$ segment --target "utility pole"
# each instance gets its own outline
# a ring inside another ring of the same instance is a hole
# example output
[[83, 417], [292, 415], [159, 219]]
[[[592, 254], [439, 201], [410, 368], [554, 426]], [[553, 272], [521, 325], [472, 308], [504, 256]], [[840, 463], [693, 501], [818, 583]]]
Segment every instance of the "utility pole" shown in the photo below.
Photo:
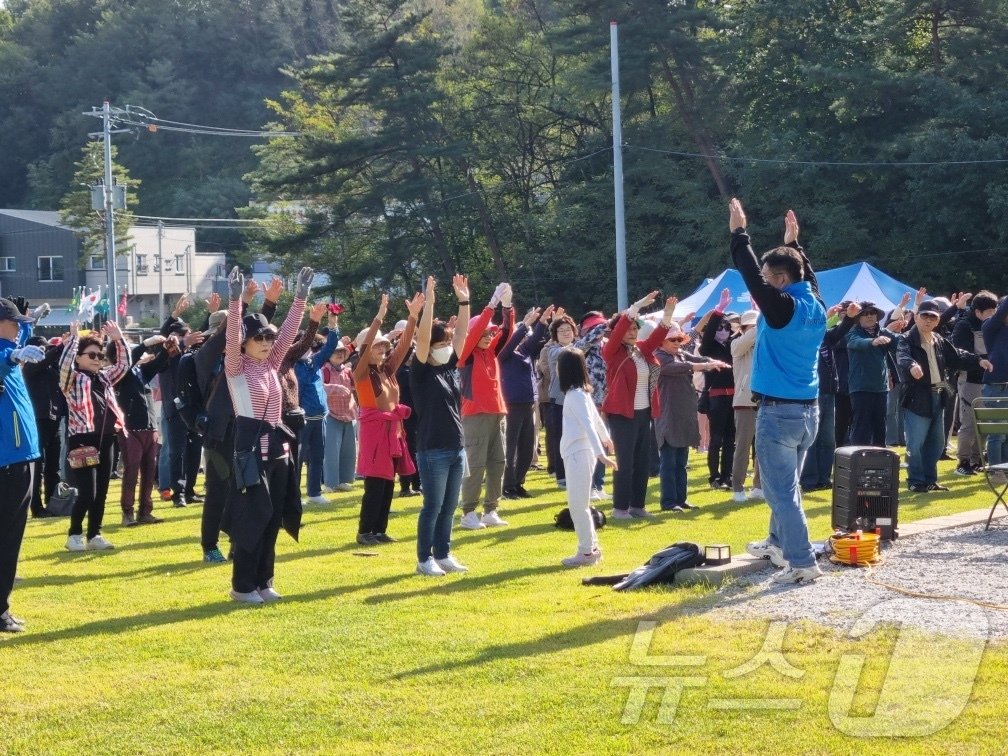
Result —
[[162, 220], [158, 220], [158, 263], [159, 293], [159, 323], [165, 322], [163, 282], [163, 260], [162, 241], [164, 233], [164, 224]]
[[[115, 296], [117, 291], [113, 201], [113, 185], [111, 155], [111, 119], [110, 104], [107, 100], [103, 102], [102, 114], [103, 124], [104, 160], [104, 204], [105, 216], [108, 289]], [[118, 325], [118, 307], [110, 307], [109, 318]]]
[[619, 76], [618, 25], [616, 21], [610, 21], [612, 98], [613, 140], [615, 220], [617, 283], [617, 307], [620, 312], [628, 307], [624, 204], [620, 94]]

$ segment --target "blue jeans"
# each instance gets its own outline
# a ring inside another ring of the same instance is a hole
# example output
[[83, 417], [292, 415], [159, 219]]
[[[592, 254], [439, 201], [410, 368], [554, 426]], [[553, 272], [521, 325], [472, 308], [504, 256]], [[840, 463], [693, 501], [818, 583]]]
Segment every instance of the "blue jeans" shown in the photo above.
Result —
[[800, 481], [802, 488], [825, 487], [831, 484], [833, 462], [836, 447], [835, 430], [835, 404], [836, 398], [834, 394], [821, 394], [818, 399], [819, 409], [819, 427], [814, 443], [808, 451], [801, 475]]
[[817, 434], [819, 417], [817, 405], [762, 401], [757, 410], [755, 445], [764, 496], [771, 509], [768, 541], [781, 548], [785, 559], [794, 569], [815, 565], [815, 557], [809, 539], [807, 521], [802, 506], [799, 476], [807, 453]]
[[606, 466], [599, 461], [594, 468], [592, 479], [592, 488], [595, 490], [602, 490], [604, 483]]
[[689, 447], [673, 447], [663, 442], [659, 450], [660, 460], [659, 474], [660, 482], [660, 504], [662, 509], [685, 503], [687, 494], [687, 468]]
[[905, 431], [903, 423], [903, 413], [901, 403], [905, 393], [905, 387], [901, 384], [897, 384], [887, 393], [886, 446], [900, 446], [905, 445]]
[[298, 468], [298, 480], [300, 480], [301, 465], [307, 465], [307, 496], [312, 497], [321, 496], [321, 489], [323, 473], [325, 438], [323, 417], [315, 419], [306, 419], [305, 424], [300, 433]]
[[458, 507], [465, 463], [465, 450], [438, 449], [417, 452], [417, 464], [423, 491], [423, 504], [418, 518], [417, 557], [420, 564], [433, 555], [435, 559], [443, 559], [450, 553], [451, 537], [454, 513]]
[[908, 485], [929, 485], [937, 482], [937, 462], [945, 448], [944, 419], [944, 396], [939, 393], [931, 393], [932, 417], [922, 416], [908, 410], [904, 410], [904, 426], [906, 438], [906, 447], [908, 458]]
[[[1000, 434], [992, 434], [986, 438], [986, 451], [988, 464], [993, 465], [1008, 462], [1008, 435]], [[1008, 396], [1008, 384], [984, 384], [981, 390], [981, 397], [1003, 398]]]
[[341, 484], [352, 484], [355, 479], [355, 470], [357, 451], [356, 428], [354, 422], [345, 422], [328, 415], [325, 420], [324, 479], [326, 485], [333, 488]]

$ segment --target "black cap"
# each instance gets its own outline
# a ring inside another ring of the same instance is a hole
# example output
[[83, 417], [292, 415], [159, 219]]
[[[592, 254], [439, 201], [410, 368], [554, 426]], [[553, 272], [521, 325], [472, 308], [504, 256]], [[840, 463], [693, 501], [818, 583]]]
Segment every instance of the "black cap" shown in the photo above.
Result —
[[268, 331], [277, 334], [277, 328], [269, 322], [265, 316], [260, 313], [246, 315], [243, 319], [244, 335], [243, 340], [248, 340], [254, 337], [263, 331]]
[[6, 298], [0, 298], [0, 320], [9, 320], [28, 323], [34, 322], [32, 318], [21, 314], [16, 305], [10, 300]]
[[929, 313], [939, 316], [944, 312], [940, 304], [932, 300], [924, 301], [918, 308], [917, 311], [918, 314]]
[[880, 320], [885, 316], [885, 312], [872, 301], [865, 300], [859, 303], [861, 310], [858, 316], [863, 316], [871, 314], [875, 314]]

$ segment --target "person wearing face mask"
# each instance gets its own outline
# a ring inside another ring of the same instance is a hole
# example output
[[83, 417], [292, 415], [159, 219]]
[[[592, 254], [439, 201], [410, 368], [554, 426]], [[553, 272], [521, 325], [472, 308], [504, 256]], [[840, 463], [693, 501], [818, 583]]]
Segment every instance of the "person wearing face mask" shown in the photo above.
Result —
[[762, 488], [771, 513], [767, 539], [747, 544], [747, 552], [785, 569], [772, 578], [778, 583], [808, 583], [821, 575], [809, 538], [798, 480], [807, 453], [816, 436], [818, 427], [818, 351], [826, 331], [826, 309], [822, 301], [815, 272], [798, 242], [798, 222], [791, 209], [785, 215], [784, 245], [766, 252], [758, 262], [746, 230], [746, 218], [740, 202], [733, 198], [729, 206], [732, 258], [759, 310], [750, 387], [758, 402], [756, 425], [756, 453], [760, 465]]
[[549, 448], [549, 453], [554, 459], [554, 473], [557, 484], [562, 488], [566, 486], [566, 473], [563, 458], [559, 451], [562, 437], [563, 417], [563, 404], [566, 392], [560, 390], [557, 362], [561, 352], [573, 343], [578, 334], [577, 326], [572, 318], [561, 307], [555, 311], [549, 327], [550, 341], [546, 344], [540, 357], [544, 372], [547, 376], [549, 401], [548, 416], [545, 420], [546, 430], [546, 441]]
[[[98, 451], [97, 464], [68, 468], [69, 483], [79, 491], [73, 508], [66, 547], [69, 551], [106, 550], [114, 547], [101, 534], [102, 524], [112, 465], [112, 448], [117, 432], [127, 427], [113, 388], [129, 369], [129, 350], [116, 323], [110, 320], [102, 328], [102, 332], [116, 348], [116, 362], [102, 368], [103, 349], [102, 339], [93, 333], [79, 337], [80, 323], [74, 320], [60, 360], [60, 383], [68, 404], [68, 451], [92, 446]], [[82, 533], [85, 513], [88, 518], [87, 537]]]
[[[460, 526], [466, 530], [507, 525], [497, 511], [502, 492], [505, 463], [504, 438], [504, 420], [506, 408], [502, 394], [498, 356], [514, 328], [514, 312], [512, 306], [512, 291], [509, 284], [501, 282], [480, 315], [470, 318], [466, 340], [458, 360], [462, 381], [462, 411], [467, 467], [462, 487], [461, 502], [463, 511]], [[490, 322], [498, 304], [503, 306], [503, 323], [499, 328]], [[476, 512], [485, 476], [484, 516]]]
[[326, 365], [322, 369], [323, 386], [326, 393], [328, 411], [325, 422], [325, 435], [326, 439], [324, 477], [325, 485], [335, 492], [350, 492], [354, 480], [357, 451], [356, 431], [358, 410], [351, 367], [347, 362], [349, 351], [348, 343], [341, 343], [336, 346]]
[[468, 328], [470, 308], [468, 282], [465, 276], [457, 274], [453, 278], [453, 291], [458, 302], [457, 327], [434, 319], [436, 282], [432, 276], [427, 278], [423, 311], [417, 331], [416, 346], [410, 372], [410, 384], [418, 414], [417, 435], [417, 463], [422, 485], [423, 503], [417, 526], [417, 574], [439, 578], [449, 572], [463, 572], [468, 569], [454, 558], [450, 550], [454, 513], [459, 503], [465, 460], [461, 406], [461, 386], [457, 375], [458, 356], [463, 350]]
[[418, 316], [424, 304], [424, 295], [419, 293], [406, 303], [409, 314], [406, 326], [395, 349], [379, 329], [388, 310], [388, 294], [382, 295], [378, 312], [370, 326], [359, 334], [355, 341], [360, 357], [353, 374], [359, 405], [359, 450], [357, 472], [364, 477], [364, 489], [361, 504], [357, 542], [365, 546], [397, 541], [386, 533], [393, 495], [396, 474], [412, 475], [416, 470], [408, 452], [402, 422], [412, 411], [400, 402], [400, 390], [396, 374], [411, 347]]
[[649, 518], [654, 516], [644, 509], [650, 464], [651, 420], [659, 416], [660, 409], [657, 388], [660, 367], [654, 353], [661, 344], [671, 325], [676, 298], [670, 297], [666, 300], [661, 321], [646, 339], [637, 341], [640, 324], [638, 317], [641, 310], [652, 305], [658, 297], [658, 291], [653, 291], [610, 320], [611, 336], [602, 349], [607, 369], [607, 394], [603, 404], [619, 467], [613, 474], [613, 519]]
[[[709, 476], [708, 480], [710, 487], [728, 490], [732, 490], [732, 466], [735, 450], [735, 428], [733, 402], [735, 391], [734, 374], [732, 370], [716, 370], [705, 375], [709, 404], [707, 413], [710, 426], [710, 433], [707, 456]], [[732, 300], [730, 290], [726, 288], [722, 291], [719, 303], [711, 313], [699, 347], [699, 354], [729, 365], [733, 362], [731, 346], [732, 326], [724, 311]], [[738, 482], [736, 490], [742, 490], [743, 480]]]

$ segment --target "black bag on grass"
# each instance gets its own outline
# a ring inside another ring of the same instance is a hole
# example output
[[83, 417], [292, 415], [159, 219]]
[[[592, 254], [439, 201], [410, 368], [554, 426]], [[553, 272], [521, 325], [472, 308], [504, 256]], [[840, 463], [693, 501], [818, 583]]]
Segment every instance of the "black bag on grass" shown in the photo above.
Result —
[[631, 572], [621, 581], [613, 586], [614, 590], [620, 591], [634, 589], [648, 585], [673, 583], [677, 571], [702, 565], [705, 559], [702, 549], [696, 543], [682, 542], [668, 547], [656, 553], [647, 563]]
[[[560, 529], [573, 531], [575, 529], [569, 508], [565, 507], [556, 514], [554, 518], [555, 527]], [[607, 521], [606, 516], [603, 512], [594, 507], [590, 507], [590, 511], [596, 530], [600, 529], [605, 526]]]

